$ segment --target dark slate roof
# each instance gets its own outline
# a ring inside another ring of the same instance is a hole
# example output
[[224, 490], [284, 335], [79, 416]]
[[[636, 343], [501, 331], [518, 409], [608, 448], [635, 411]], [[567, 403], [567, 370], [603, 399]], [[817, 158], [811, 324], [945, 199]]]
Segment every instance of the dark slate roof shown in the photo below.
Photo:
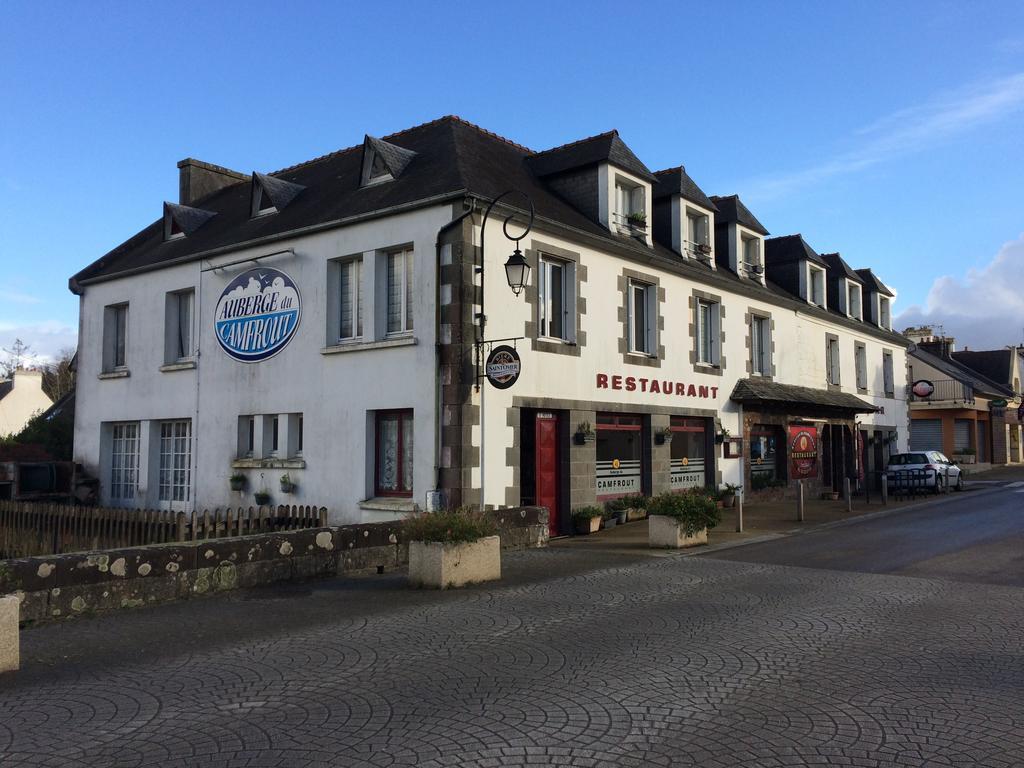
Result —
[[727, 196], [714, 196], [710, 198], [715, 204], [719, 213], [716, 217], [716, 222], [735, 222], [762, 235], [769, 235], [768, 231], [756, 218], [742, 202], [736, 194]]
[[527, 161], [533, 172], [542, 177], [591, 166], [603, 162], [607, 162], [655, 184], [658, 180], [620, 138], [617, 129], [605, 133], [558, 147], [532, 154]]
[[926, 351], [919, 347], [913, 347], [908, 351], [911, 356], [936, 369], [955, 380], [970, 384], [977, 393], [985, 395], [993, 395], [1001, 397], [1013, 397], [1012, 389], [993, 381], [969, 367], [953, 359], [939, 356]]
[[164, 202], [165, 215], [169, 215], [186, 236], [191, 235], [210, 219], [217, 215], [215, 212], [168, 202]]
[[13, 387], [13, 379], [9, 379], [0, 381], [0, 401], [8, 394], [12, 391]]
[[233, 247], [297, 230], [313, 228], [391, 208], [470, 194], [492, 199], [513, 186], [528, 193], [534, 203], [537, 215], [606, 239], [621, 240], [556, 195], [530, 171], [524, 160], [532, 151], [451, 115], [386, 137], [389, 142], [418, 153], [397, 181], [361, 187], [362, 144], [274, 172], [270, 177], [306, 187], [286, 208], [270, 215], [252, 218], [249, 184], [234, 184], [195, 201], [196, 206], [219, 214], [189, 237], [164, 242], [161, 218], [75, 275], [70, 282], [74, 291], [78, 282], [157, 266], [161, 263], [184, 260], [196, 255]]
[[684, 166], [654, 172], [658, 180], [653, 189], [654, 200], [675, 195], [679, 195], [683, 198], [713, 212], [717, 212], [717, 207], [692, 179], [687, 173]]
[[977, 351], [957, 351], [952, 353], [952, 358], [957, 362], [973, 370], [994, 382], [1012, 387], [1013, 358], [1017, 353], [1016, 349], [1005, 348], [999, 350]]
[[842, 258], [839, 253], [830, 253], [828, 254], [821, 254], [821, 257], [835, 277], [845, 278], [861, 284], [864, 282], [863, 278], [846, 263]]
[[258, 183], [279, 212], [283, 210], [304, 190], [306, 186], [254, 171], [253, 175], [254, 181]]
[[416, 152], [371, 136], [367, 134], [364, 140], [364, 154], [369, 147], [380, 156], [392, 177], [397, 179], [416, 155]]
[[785, 264], [803, 260], [807, 260], [824, 268], [828, 266], [815, 250], [810, 247], [800, 234], [784, 236], [765, 239], [765, 252], [766, 262], [769, 266]]
[[731, 396], [732, 400], [740, 403], [803, 406], [858, 413], [874, 413], [877, 408], [852, 394], [778, 383], [758, 378], [748, 378], [737, 381]]
[[890, 297], [894, 297], [894, 295], [887, 286], [876, 277], [870, 268], [864, 268], [855, 270], [860, 277], [864, 285], [870, 290], [875, 290], [884, 295]]

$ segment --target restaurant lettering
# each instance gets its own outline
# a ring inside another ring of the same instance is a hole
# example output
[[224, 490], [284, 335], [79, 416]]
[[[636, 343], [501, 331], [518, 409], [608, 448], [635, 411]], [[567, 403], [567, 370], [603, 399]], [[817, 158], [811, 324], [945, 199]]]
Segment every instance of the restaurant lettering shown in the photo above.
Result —
[[669, 396], [692, 397], [706, 399], [717, 399], [719, 387], [689, 384], [674, 380], [596, 373], [596, 388], [601, 389], [607, 389], [629, 391], [639, 391], [643, 393], [658, 394]]

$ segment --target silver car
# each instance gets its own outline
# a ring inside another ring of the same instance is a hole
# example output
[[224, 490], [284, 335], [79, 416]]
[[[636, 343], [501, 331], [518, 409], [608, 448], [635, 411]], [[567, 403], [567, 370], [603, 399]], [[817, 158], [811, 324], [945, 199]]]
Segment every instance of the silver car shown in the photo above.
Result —
[[918, 482], [923, 489], [938, 493], [953, 487], [957, 492], [964, 490], [964, 476], [960, 467], [939, 451], [924, 451], [891, 455], [886, 470], [889, 488], [908, 485], [913, 489]]

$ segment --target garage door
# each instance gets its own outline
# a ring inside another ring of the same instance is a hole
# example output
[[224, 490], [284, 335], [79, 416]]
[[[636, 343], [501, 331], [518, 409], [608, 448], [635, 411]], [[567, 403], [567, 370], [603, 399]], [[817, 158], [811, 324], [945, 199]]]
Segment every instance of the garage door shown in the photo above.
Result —
[[954, 421], [954, 452], [958, 453], [963, 450], [971, 447], [971, 433], [974, 421], [959, 418]]
[[910, 438], [910, 451], [942, 450], [942, 419], [913, 419], [911, 423]]

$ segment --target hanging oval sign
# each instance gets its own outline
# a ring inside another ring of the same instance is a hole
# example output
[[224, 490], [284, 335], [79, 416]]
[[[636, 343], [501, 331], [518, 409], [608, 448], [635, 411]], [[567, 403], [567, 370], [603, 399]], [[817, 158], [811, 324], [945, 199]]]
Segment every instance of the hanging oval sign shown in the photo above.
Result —
[[230, 357], [245, 363], [258, 362], [272, 357], [284, 348], [293, 336], [300, 320], [300, 299], [297, 287], [288, 275], [273, 268], [255, 268], [236, 276], [224, 289], [217, 304], [215, 315], [215, 331], [220, 346]]
[[932, 382], [927, 380], [919, 380], [913, 383], [912, 390], [913, 394], [918, 397], [925, 398], [931, 395], [934, 391], [934, 386]]
[[487, 358], [485, 366], [485, 375], [492, 385], [499, 389], [506, 389], [514, 385], [519, 377], [521, 370], [521, 360], [515, 349], [506, 345], [502, 345], [493, 348]]

